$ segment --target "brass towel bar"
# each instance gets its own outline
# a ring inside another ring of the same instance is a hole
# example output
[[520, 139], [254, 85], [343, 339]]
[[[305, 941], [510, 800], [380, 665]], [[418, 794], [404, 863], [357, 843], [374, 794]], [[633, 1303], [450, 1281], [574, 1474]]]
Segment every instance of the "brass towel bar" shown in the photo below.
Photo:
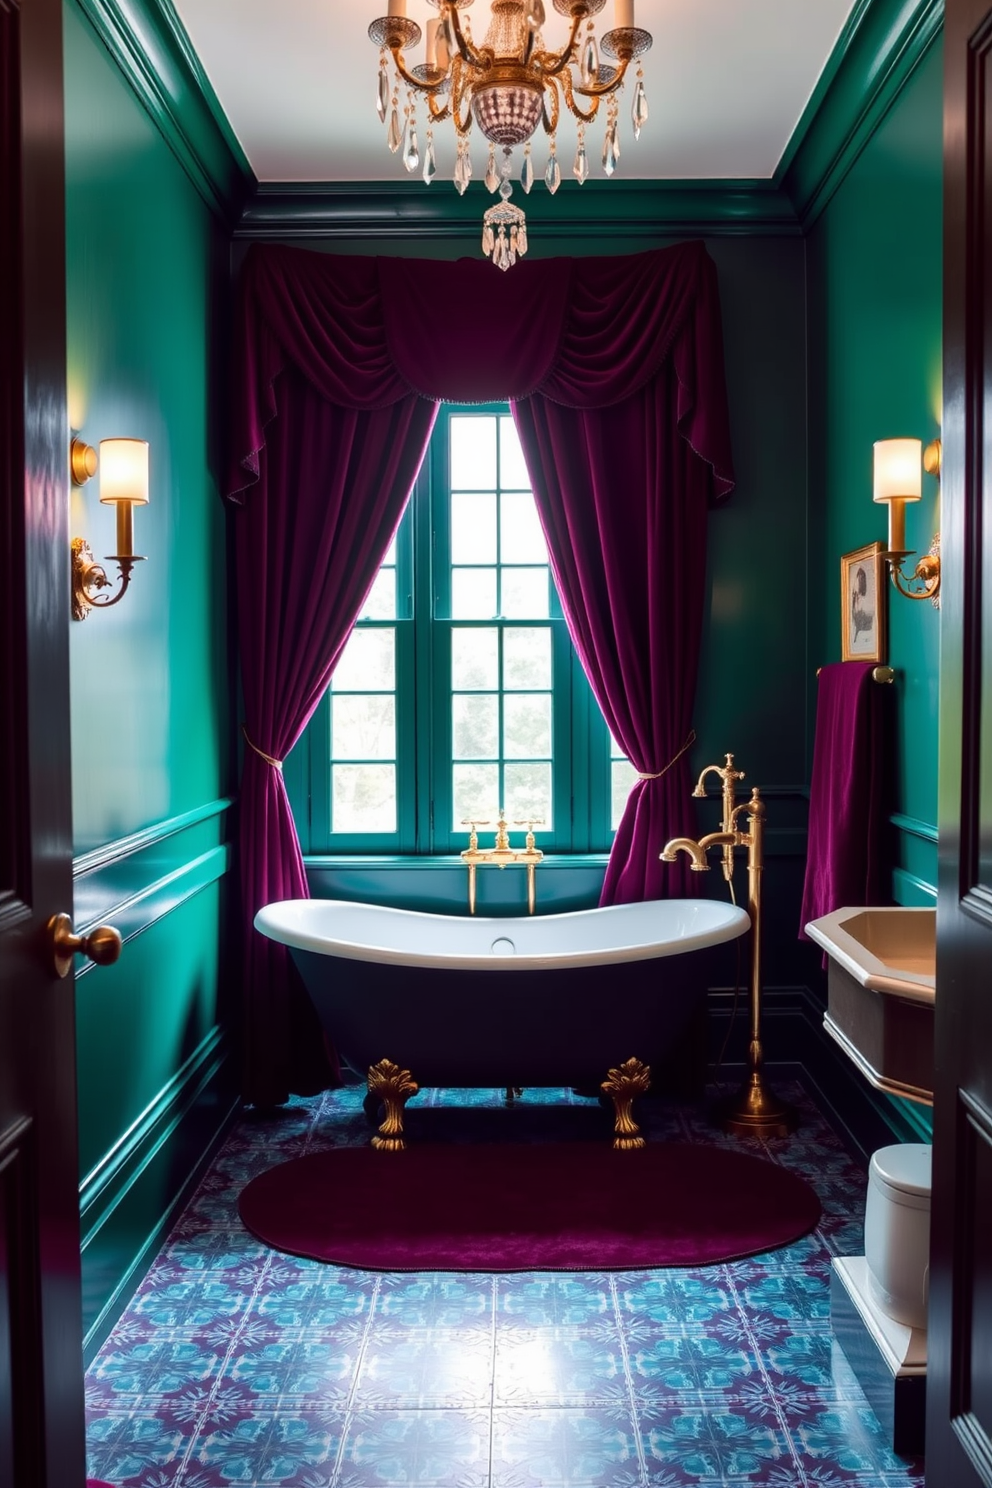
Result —
[[[882, 684], [890, 684], [894, 683], [896, 674], [895, 669], [887, 665], [879, 665], [874, 667], [872, 674], [873, 681]], [[822, 667], [817, 667], [816, 676], [818, 677], [823, 669]]]

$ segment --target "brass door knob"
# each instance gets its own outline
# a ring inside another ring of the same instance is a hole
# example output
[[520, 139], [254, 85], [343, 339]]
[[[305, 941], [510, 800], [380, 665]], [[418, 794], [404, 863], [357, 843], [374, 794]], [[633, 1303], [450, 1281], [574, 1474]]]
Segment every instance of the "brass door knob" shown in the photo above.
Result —
[[71, 916], [61, 913], [52, 917], [48, 923], [47, 932], [55, 971], [60, 978], [66, 978], [72, 966], [73, 956], [79, 952], [97, 964], [103, 966], [112, 964], [118, 960], [122, 947], [122, 938], [117, 929], [111, 926], [96, 926], [87, 936], [78, 936], [73, 933]]

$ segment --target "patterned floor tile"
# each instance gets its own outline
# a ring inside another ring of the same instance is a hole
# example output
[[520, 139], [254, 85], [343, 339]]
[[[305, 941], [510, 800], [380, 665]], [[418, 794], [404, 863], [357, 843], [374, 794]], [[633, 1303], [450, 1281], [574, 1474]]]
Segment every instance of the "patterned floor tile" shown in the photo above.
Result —
[[772, 1469], [787, 1468], [794, 1461], [787, 1436], [773, 1421], [758, 1423], [741, 1411], [718, 1407], [707, 1409], [652, 1408], [641, 1415], [640, 1427], [645, 1457], [651, 1464], [659, 1464], [675, 1474], [674, 1482], [766, 1483]]
[[373, 1328], [369, 1330], [354, 1397], [356, 1408], [388, 1406], [407, 1409], [425, 1409], [481, 1407], [488, 1410], [492, 1398], [493, 1346], [491, 1329], [466, 1330]]
[[494, 1410], [492, 1421], [492, 1465], [491, 1488], [619, 1488], [641, 1482], [636, 1430], [629, 1410], [619, 1406], [606, 1408]]
[[422, 1488], [487, 1488], [490, 1477], [490, 1419], [488, 1410], [445, 1410], [391, 1410], [354, 1412], [349, 1419], [341, 1457], [340, 1475], [335, 1481], [335, 1488], [398, 1488], [402, 1485], [418, 1485]]
[[[725, 1488], [748, 1483], [777, 1488], [921, 1488], [922, 1465], [895, 1457], [829, 1327], [830, 1257], [860, 1252], [865, 1178], [798, 1086], [778, 1091], [800, 1108], [803, 1124], [792, 1140], [740, 1141], [712, 1128], [707, 1108], [648, 1102], [642, 1122], [652, 1140], [698, 1141], [750, 1151], [811, 1179], [825, 1208], [820, 1226], [793, 1246], [713, 1267], [610, 1274], [384, 1275], [328, 1266], [270, 1252], [241, 1227], [236, 1196], [255, 1173], [305, 1152], [369, 1141], [360, 1087], [355, 1085], [244, 1118], [236, 1126], [87, 1374], [89, 1472], [125, 1488], [190, 1488], [278, 1484], [288, 1488], [649, 1488]], [[418, 1099], [420, 1128], [443, 1140], [588, 1140], [608, 1119], [596, 1102], [568, 1090], [529, 1091], [507, 1108], [501, 1091], [426, 1091]]]
[[506, 1331], [497, 1337], [495, 1349], [493, 1400], [494, 1407], [585, 1407], [626, 1405], [629, 1390], [620, 1329], [615, 1325], [610, 1329], [589, 1333], [574, 1327]]

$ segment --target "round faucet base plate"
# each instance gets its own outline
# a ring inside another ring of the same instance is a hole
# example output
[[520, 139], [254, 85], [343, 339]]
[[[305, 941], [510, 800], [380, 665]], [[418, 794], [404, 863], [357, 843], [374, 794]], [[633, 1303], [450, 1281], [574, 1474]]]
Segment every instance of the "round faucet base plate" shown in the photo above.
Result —
[[779, 1099], [758, 1079], [750, 1077], [739, 1092], [718, 1107], [715, 1116], [715, 1123], [731, 1134], [744, 1136], [749, 1135], [761, 1138], [789, 1136], [799, 1124], [799, 1115], [795, 1108]]

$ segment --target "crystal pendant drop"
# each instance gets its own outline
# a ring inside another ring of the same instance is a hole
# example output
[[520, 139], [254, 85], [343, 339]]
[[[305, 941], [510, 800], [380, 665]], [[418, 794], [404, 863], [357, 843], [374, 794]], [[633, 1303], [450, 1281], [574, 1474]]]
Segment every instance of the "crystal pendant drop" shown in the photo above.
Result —
[[555, 152], [551, 152], [545, 172], [545, 183], [550, 194], [554, 195], [561, 184], [561, 171]]
[[490, 193], [495, 193], [499, 186], [500, 180], [500, 175], [497, 168], [494, 148], [490, 148], [485, 177], [484, 178], [485, 184]]
[[605, 174], [609, 177], [613, 176], [617, 163], [617, 157], [619, 153], [616, 135], [616, 125], [611, 122], [607, 127], [603, 146], [602, 163]]
[[573, 174], [580, 185], [584, 183], [588, 177], [589, 173], [588, 157], [584, 143], [580, 143], [577, 149], [573, 167]]
[[633, 100], [631, 113], [634, 137], [638, 139], [642, 127], [647, 121], [649, 115], [645, 90], [642, 79], [638, 79]]
[[454, 183], [460, 195], [465, 193], [471, 177], [471, 160], [468, 151], [460, 148], [456, 161], [454, 173]]
[[530, 194], [534, 181], [534, 170], [530, 150], [528, 149], [525, 154], [520, 176], [521, 187], [526, 194]]
[[396, 153], [399, 149], [402, 142], [402, 132], [400, 127], [398, 111], [395, 105], [391, 112], [387, 138], [387, 145], [392, 153]]
[[426, 184], [430, 184], [436, 173], [436, 159], [432, 134], [428, 133], [422, 176]]
[[378, 75], [378, 83], [376, 105], [378, 115], [381, 122], [385, 123], [390, 97], [389, 82], [385, 68], [381, 68]]
[[415, 172], [420, 163], [419, 147], [415, 125], [412, 117], [407, 124], [405, 132], [405, 142], [403, 156], [403, 163], [406, 170], [410, 173]]
[[581, 74], [583, 83], [589, 85], [597, 80], [599, 68], [599, 55], [595, 36], [590, 35], [587, 39], [583, 49], [581, 65]]

